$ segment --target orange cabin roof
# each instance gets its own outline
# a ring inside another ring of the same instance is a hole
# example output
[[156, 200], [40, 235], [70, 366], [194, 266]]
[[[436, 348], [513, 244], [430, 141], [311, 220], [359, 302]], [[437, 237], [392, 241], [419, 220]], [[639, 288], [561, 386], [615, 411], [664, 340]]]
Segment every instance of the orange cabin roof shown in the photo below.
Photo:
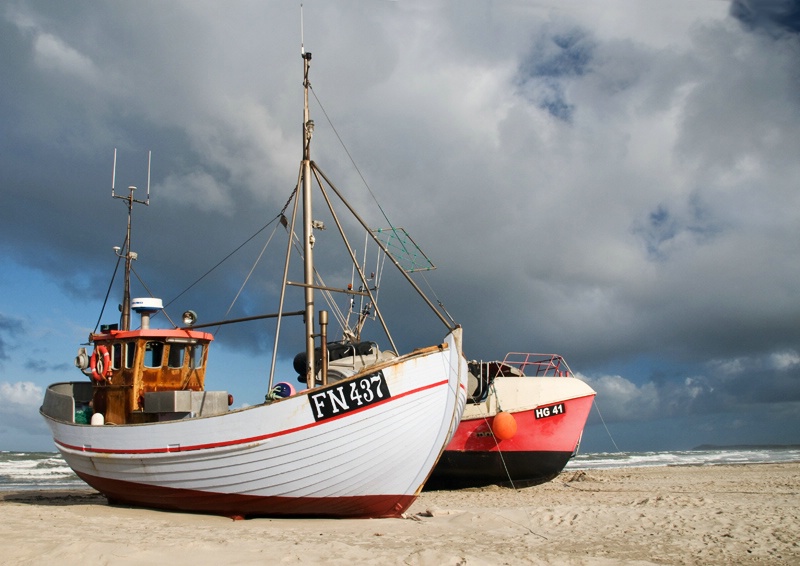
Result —
[[140, 329], [127, 331], [115, 330], [111, 330], [105, 333], [90, 334], [90, 341], [120, 340], [122, 339], [141, 338], [163, 339], [176, 338], [191, 339], [208, 342], [214, 339], [213, 335], [205, 332], [181, 329]]

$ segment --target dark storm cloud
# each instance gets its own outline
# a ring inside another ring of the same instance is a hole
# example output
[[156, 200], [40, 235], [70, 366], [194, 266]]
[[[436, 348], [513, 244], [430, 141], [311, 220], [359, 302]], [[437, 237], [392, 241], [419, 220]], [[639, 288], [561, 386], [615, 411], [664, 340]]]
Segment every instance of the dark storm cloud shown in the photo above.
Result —
[[[697, 415], [707, 406], [719, 410], [797, 396], [792, 357], [800, 340], [797, 287], [800, 195], [796, 190], [798, 133], [797, 42], [767, 40], [732, 23], [725, 2], [520, 2], [469, 4], [448, 1], [320, 3], [306, 3], [306, 48], [313, 53], [314, 159], [376, 228], [390, 222], [406, 227], [439, 269], [415, 279], [464, 326], [467, 356], [488, 359], [513, 351], [554, 351], [597, 387], [599, 404], [618, 406], [618, 420]], [[189, 307], [206, 323], [223, 318], [271, 232], [271, 226], [198, 284], [182, 292], [276, 215], [291, 193], [300, 163], [301, 71], [297, 5], [254, 2], [55, 3], [13, 0], [2, 7], [0, 72], [6, 87], [0, 96], [0, 254], [43, 275], [81, 307], [81, 327], [94, 326], [114, 268], [113, 245], [123, 245], [126, 208], [110, 196], [112, 149], [118, 148], [116, 192], [132, 184], [144, 190], [148, 149], [153, 151], [151, 205], [134, 210], [135, 293], [162, 297], [174, 321]], [[281, 228], [228, 315], [234, 317], [271, 312], [287, 236]], [[412, 311], [405, 299], [391, 306], [395, 286], [387, 276], [382, 286], [383, 311], [401, 349], [441, 339], [443, 327], [424, 309]], [[270, 349], [274, 323], [221, 328], [218, 343], [262, 353]], [[733, 4], [752, 29], [794, 30], [789, 14], [753, 1]], [[336, 239], [330, 224], [317, 240], [319, 263], [332, 287], [350, 282], [340, 265], [324, 263], [324, 250]], [[766, 369], [776, 353], [785, 352], [783, 373], [755, 388], [735, 368]], [[117, 321], [119, 273], [101, 324]], [[15, 334], [0, 333], [0, 357], [8, 358]], [[57, 371], [37, 353], [26, 370]], [[383, 211], [364, 211], [374, 204], [361, 176], [375, 193]], [[334, 133], [317, 104], [316, 95], [333, 121]]]
[[785, 32], [795, 34], [800, 33], [800, 2], [796, 0], [733, 0], [729, 12], [749, 29], [754, 30], [763, 30], [773, 34]]
[[700, 416], [705, 414], [768, 411], [771, 404], [790, 404], [800, 402], [800, 356], [794, 351], [785, 351], [762, 356], [744, 356], [732, 359], [711, 360], [694, 368], [676, 368], [670, 371], [654, 370], [642, 384], [635, 384], [620, 376], [584, 377], [598, 393], [598, 403], [609, 422], [649, 420], [672, 417]]

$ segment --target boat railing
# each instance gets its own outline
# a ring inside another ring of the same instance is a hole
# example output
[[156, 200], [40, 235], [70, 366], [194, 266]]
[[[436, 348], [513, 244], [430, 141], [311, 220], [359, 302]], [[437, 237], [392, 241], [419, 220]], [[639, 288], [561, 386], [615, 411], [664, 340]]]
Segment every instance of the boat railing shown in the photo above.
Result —
[[556, 354], [509, 352], [503, 360], [504, 365], [515, 367], [525, 376], [538, 377], [570, 377], [572, 373], [563, 357]]
[[46, 391], [44, 400], [40, 411], [48, 417], [66, 422], [79, 422], [83, 424], [88, 424], [86, 412], [92, 399], [92, 383], [87, 382], [63, 382], [50, 385]]

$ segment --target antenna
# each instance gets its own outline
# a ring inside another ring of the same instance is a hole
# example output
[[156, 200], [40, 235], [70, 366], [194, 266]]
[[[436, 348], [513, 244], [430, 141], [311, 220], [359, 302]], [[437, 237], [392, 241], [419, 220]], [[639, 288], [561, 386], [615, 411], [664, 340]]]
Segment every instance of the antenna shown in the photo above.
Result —
[[115, 147], [114, 149], [113, 165], [112, 170], [112, 197], [116, 196], [115, 195], [114, 192], [115, 182], [116, 162], [117, 154], [117, 150]]
[[146, 200], [146, 204], [150, 205], [149, 204], [150, 189], [151, 167], [151, 150], [148, 150], [148, 162], [147, 179]]
[[134, 194], [136, 187], [132, 185], [128, 187], [129, 196], [116, 195], [114, 190], [115, 184], [117, 150], [115, 147], [112, 175], [112, 197], [118, 199], [126, 201], [128, 210], [127, 229], [124, 248], [116, 247], [114, 249], [118, 257], [125, 259], [124, 291], [121, 311], [120, 326], [122, 330], [130, 330], [131, 303], [130, 296], [130, 275], [132, 268], [132, 261], [136, 260], [138, 256], [135, 252], [131, 251], [131, 234], [133, 203], [149, 205], [151, 170], [151, 153], [148, 149], [147, 186], [146, 200], [138, 200], [134, 198]]
[[303, 6], [302, 2], [300, 6], [301, 26], [301, 55], [303, 56], [305, 55], [304, 44], [304, 32], [303, 11]]
[[117, 148], [114, 148], [113, 164], [112, 171], [112, 197], [129, 201], [129, 203], [135, 202], [140, 204], [149, 205], [150, 195], [151, 169], [151, 156], [152, 152], [148, 150], [147, 180], [146, 195], [146, 200], [140, 200], [133, 198], [133, 191], [137, 189], [134, 185], [129, 187], [130, 192], [129, 196], [115, 195], [115, 182], [117, 158]]

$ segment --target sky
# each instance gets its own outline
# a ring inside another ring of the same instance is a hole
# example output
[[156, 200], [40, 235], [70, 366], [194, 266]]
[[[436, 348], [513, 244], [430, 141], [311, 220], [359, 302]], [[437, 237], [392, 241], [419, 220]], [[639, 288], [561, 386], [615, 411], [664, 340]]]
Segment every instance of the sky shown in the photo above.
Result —
[[[414, 278], [464, 328], [465, 354], [471, 359], [502, 359], [507, 352], [557, 352], [598, 394], [581, 443], [583, 452], [684, 450], [703, 444], [800, 444], [800, 3], [795, 0], [724, 0], [336, 1], [303, 0], [302, 34], [299, 2], [250, 1], [5, 1], [0, 11], [0, 450], [55, 450], [38, 410], [48, 383], [83, 379], [72, 361], [97, 323], [117, 323], [121, 293], [112, 246], [123, 245], [126, 217], [124, 202], [110, 196], [116, 147], [115, 194], [146, 194], [148, 151], [152, 152], [150, 203], [134, 209], [132, 246], [138, 255], [133, 295], [162, 297], [174, 321], [186, 307], [198, 311], [199, 322], [273, 312], [279, 261], [254, 263], [266, 243], [279, 259], [287, 244], [271, 223], [292, 193], [301, 159], [302, 77], [301, 41], [311, 54], [313, 159], [357, 207], [368, 207], [371, 227], [403, 226], [438, 268]], [[273, 348], [274, 322], [221, 327], [211, 350], [206, 386], [231, 391], [238, 406], [262, 402]], [[426, 309], [411, 308], [388, 274], [381, 286], [381, 306], [400, 350], [436, 342], [446, 330]], [[290, 346], [278, 351], [279, 374], [292, 381]], [[338, 263], [321, 261], [337, 284], [351, 276]], [[318, 249], [326, 250], [333, 231], [320, 232]], [[240, 251], [203, 277], [245, 241]]]

